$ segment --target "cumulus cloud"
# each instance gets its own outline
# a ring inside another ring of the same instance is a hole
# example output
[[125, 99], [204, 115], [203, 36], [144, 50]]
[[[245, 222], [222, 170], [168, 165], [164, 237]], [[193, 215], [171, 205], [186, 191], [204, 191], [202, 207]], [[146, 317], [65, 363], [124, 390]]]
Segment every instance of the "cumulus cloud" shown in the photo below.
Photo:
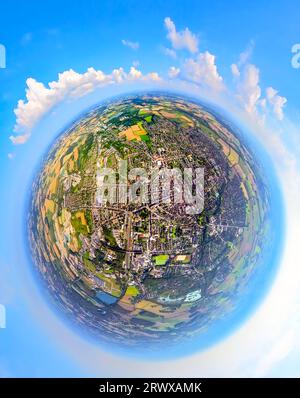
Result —
[[231, 71], [233, 75], [233, 76], [238, 77], [240, 76], [240, 72], [239, 68], [237, 64], [232, 64], [231, 67]]
[[266, 96], [262, 98], [262, 91], [260, 85], [260, 71], [254, 64], [246, 64], [241, 72], [237, 64], [231, 64], [232, 75], [238, 80], [237, 89], [237, 96], [242, 106], [248, 113], [259, 117], [261, 122], [264, 122], [267, 114], [270, 109], [277, 120], [281, 121], [284, 117], [283, 109], [288, 100], [284, 97], [279, 95], [277, 90], [272, 87], [268, 87], [266, 90]]
[[278, 95], [278, 91], [271, 87], [266, 88], [266, 96], [262, 98], [262, 92], [259, 81], [260, 79], [260, 72], [257, 66], [249, 63], [249, 59], [251, 58], [255, 44], [253, 40], [251, 40], [247, 47], [240, 55], [237, 63], [233, 63], [231, 66], [231, 70], [234, 80], [237, 84], [236, 89], [236, 94], [239, 99], [240, 103], [247, 112], [259, 118], [259, 121], [264, 123], [267, 115], [270, 114], [270, 109], [277, 120], [282, 120], [284, 117], [283, 109], [287, 101], [285, 97]]
[[231, 71], [233, 76], [236, 77], [240, 77], [241, 73], [240, 69], [246, 64], [247, 64], [252, 55], [254, 48], [254, 42], [252, 39], [249, 44], [246, 48], [240, 55], [237, 63], [233, 63], [231, 66]]
[[185, 49], [192, 53], [196, 53], [198, 50], [198, 39], [196, 35], [191, 32], [188, 28], [178, 32], [174, 23], [170, 17], [166, 17], [164, 21], [167, 32], [167, 37], [170, 41], [174, 49], [177, 50]]
[[180, 73], [180, 68], [177, 68], [173, 66], [172, 66], [169, 68], [168, 75], [170, 78], [174, 78], [178, 77], [178, 76]]
[[162, 80], [157, 72], [150, 72], [150, 73], [146, 75], [144, 79], [147, 80], [155, 81], [158, 82]]
[[252, 39], [244, 51], [240, 54], [238, 64], [239, 68], [240, 67], [245, 64], [248, 63], [252, 55], [254, 48], [255, 44], [253, 40]]
[[177, 56], [176, 51], [173, 49], [167, 48], [163, 48], [163, 52], [165, 55], [175, 59]]
[[274, 114], [278, 120], [282, 120], [284, 116], [283, 109], [284, 105], [286, 104], [287, 100], [286, 98], [279, 95], [278, 96], [278, 91], [271, 87], [266, 88], [266, 97], [268, 102], [271, 106]]
[[128, 40], [122, 39], [121, 41], [123, 45], [132, 49], [133, 50], [138, 50], [140, 46], [139, 42], [133, 42]]
[[223, 79], [218, 72], [217, 67], [215, 61], [216, 57], [212, 54], [207, 51], [203, 53], [199, 53], [195, 58], [190, 58], [186, 60], [183, 66], [183, 74], [186, 79], [193, 82], [213, 89], [218, 91], [223, 89], [224, 87]]
[[259, 100], [261, 96], [261, 89], [259, 85], [259, 69], [255, 65], [249, 64], [244, 68], [244, 70], [237, 88], [237, 95], [242, 105], [247, 112], [251, 114], [256, 114], [257, 110], [257, 105]]
[[140, 61], [138, 60], [134, 60], [132, 63], [132, 65], [136, 68], [140, 66]]
[[154, 72], [144, 75], [139, 70], [132, 66], [128, 74], [121, 68], [113, 70], [111, 74], [106, 74], [102, 71], [89, 68], [85, 73], [81, 74], [76, 72], [71, 69], [58, 75], [58, 80], [50, 82], [47, 88], [43, 83], [39, 82], [32, 78], [27, 79], [26, 100], [19, 100], [17, 107], [14, 111], [16, 116], [16, 122], [14, 130], [19, 135], [13, 135], [10, 138], [14, 145], [23, 144], [29, 139], [33, 127], [41, 120], [44, 115], [52, 109], [59, 103], [67, 99], [72, 100], [83, 96], [90, 93], [96, 89], [107, 85], [140, 80], [143, 81], [161, 81], [158, 73]]
[[16, 135], [12, 135], [9, 137], [11, 141], [14, 145], [21, 145], [26, 143], [30, 137], [30, 134], [28, 133], [26, 134]]

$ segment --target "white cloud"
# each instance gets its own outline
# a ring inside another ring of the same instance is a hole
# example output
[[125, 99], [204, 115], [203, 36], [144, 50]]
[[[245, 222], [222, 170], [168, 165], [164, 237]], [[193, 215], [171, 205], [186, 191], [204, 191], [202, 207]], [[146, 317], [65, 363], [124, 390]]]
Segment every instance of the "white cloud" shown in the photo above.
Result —
[[175, 59], [177, 56], [176, 51], [173, 49], [167, 48], [163, 48], [163, 50], [164, 54], [170, 57]]
[[10, 152], [11, 153], [8, 153], [7, 157], [8, 155], [8, 159], [12, 160], [13, 158], [14, 160], [15, 154]]
[[164, 21], [167, 32], [168, 30], [167, 37], [171, 43], [173, 48], [176, 50], [185, 49], [192, 53], [196, 53], [198, 50], [198, 39], [196, 35], [191, 32], [187, 27], [183, 31], [177, 32], [176, 27], [174, 23], [171, 19], [170, 17], [166, 17]]
[[199, 53], [195, 59], [191, 58], [186, 60], [183, 66], [183, 76], [188, 80], [193, 82], [210, 88], [217, 91], [224, 89], [223, 78], [219, 75], [215, 61], [215, 56], [207, 51], [203, 53]]
[[254, 42], [252, 39], [246, 49], [240, 54], [238, 62], [231, 65], [231, 72], [238, 84], [236, 88], [238, 97], [242, 105], [247, 112], [256, 116], [260, 122], [264, 123], [269, 110], [271, 108], [273, 114], [277, 120], [282, 120], [284, 116], [283, 109], [287, 101], [285, 97], [278, 95], [278, 91], [271, 87], [266, 88], [266, 98], [261, 98], [262, 91], [259, 83], [260, 77], [260, 71], [256, 66], [248, 62], [252, 55], [254, 48]]
[[132, 49], [133, 50], [138, 50], [140, 46], [139, 42], [133, 42], [128, 40], [122, 39], [121, 41], [123, 45]]
[[28, 133], [26, 134], [16, 135], [12, 135], [9, 137], [11, 141], [14, 145], [21, 145], [26, 143], [30, 137], [30, 134]]
[[259, 69], [255, 65], [249, 64], [244, 68], [244, 70], [237, 88], [237, 95], [242, 105], [247, 112], [251, 114], [256, 114], [257, 110], [257, 104], [261, 96], [261, 89], [259, 85]]
[[144, 79], [147, 80], [155, 81], [157, 82], [162, 81], [162, 80], [157, 72], [150, 72], [150, 73], [146, 75]]
[[170, 78], [175, 78], [179, 76], [180, 72], [180, 68], [177, 68], [173, 66], [172, 66], [169, 68], [168, 75]]
[[134, 60], [132, 63], [133, 67], [137, 68], [138, 67], [140, 66], [140, 61], [138, 60]]
[[295, 342], [297, 338], [295, 334], [295, 329], [285, 331], [282, 335], [277, 336], [278, 340], [274, 345], [273, 341], [271, 346], [261, 357], [258, 361], [257, 367], [255, 370], [255, 375], [259, 377], [260, 376], [264, 376], [268, 374], [272, 369], [276, 365], [280, 362], [287, 358], [292, 351], [295, 346]]
[[267, 107], [267, 102], [266, 98], [263, 98], [258, 101], [258, 104], [265, 112]]
[[238, 64], [232, 64], [231, 67], [231, 71], [233, 75], [233, 76], [238, 77], [240, 76], [240, 71], [238, 66], [236, 65]]
[[261, 120], [259, 121], [264, 122], [270, 105], [272, 112], [276, 118], [276, 119], [281, 121], [284, 117], [283, 109], [288, 100], [284, 97], [278, 95], [278, 91], [271, 87], [266, 88], [266, 97], [262, 97], [262, 92], [259, 81], [260, 81], [260, 71], [255, 65], [247, 64], [242, 68], [242, 73], [236, 64], [234, 64], [230, 67], [235, 78], [238, 78], [237, 92], [237, 96], [244, 109], [250, 114], [256, 115]]
[[254, 45], [255, 45], [253, 40], [252, 39], [244, 51], [240, 54], [238, 64], [239, 68], [240, 67], [247, 63], [249, 63], [249, 61], [252, 55], [254, 49]]
[[273, 112], [274, 114], [278, 120], [282, 120], [284, 116], [283, 109], [284, 105], [286, 104], [287, 100], [286, 98], [279, 95], [278, 96], [278, 91], [271, 87], [266, 88], [266, 96], [267, 100], [272, 107]]
[[127, 79], [130, 80], [138, 80], [142, 78], [142, 76], [143, 76], [141, 71], [137, 69], [133, 66], [130, 69], [129, 74], [128, 72]]
[[43, 83], [39, 82], [32, 78], [27, 79], [26, 100], [19, 100], [17, 107], [14, 111], [16, 115], [16, 123], [14, 131], [20, 134], [9, 137], [14, 145], [23, 144], [29, 139], [32, 129], [43, 117], [48, 112], [61, 102], [68, 99], [70, 100], [78, 98], [90, 93], [96, 89], [107, 85], [140, 80], [143, 81], [161, 81], [158, 73], [154, 72], [144, 75], [138, 70], [132, 66], [128, 74], [122, 68], [116, 69], [110, 74], [106, 74], [99, 70], [90, 67], [85, 73], [81, 74], [74, 71], [72, 69], [59, 74], [57, 81], [50, 82], [46, 88]]

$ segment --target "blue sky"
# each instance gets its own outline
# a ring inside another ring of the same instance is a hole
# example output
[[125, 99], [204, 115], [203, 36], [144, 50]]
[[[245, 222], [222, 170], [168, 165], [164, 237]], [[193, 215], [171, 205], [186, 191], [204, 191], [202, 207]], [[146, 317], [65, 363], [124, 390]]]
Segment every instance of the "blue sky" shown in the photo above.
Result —
[[[269, 152], [282, 184], [286, 202], [294, 216], [299, 213], [298, 192], [295, 187], [299, 177], [299, 145], [300, 69], [292, 69], [291, 62], [293, 45], [300, 42], [299, 1], [255, 1], [247, 5], [237, 1], [92, 1], [53, 1], [2, 2], [0, 8], [0, 43], [6, 46], [6, 69], [0, 69], [0, 163], [3, 188], [1, 217], [7, 235], [1, 242], [0, 266], [2, 270], [0, 278], [0, 302], [7, 307], [7, 329], [0, 329], [0, 375], [69, 375], [104, 374], [103, 363], [117, 376], [116, 362], [121, 370], [125, 362], [97, 351], [81, 342], [47, 311], [46, 303], [41, 302], [37, 315], [34, 303], [42, 299], [32, 286], [21, 235], [24, 203], [33, 172], [49, 144], [66, 123], [87, 107], [110, 95], [146, 86], [170, 88], [199, 96], [232, 112], [249, 130], [253, 130]], [[292, 322], [290, 329], [283, 329], [281, 337], [273, 335], [274, 347], [263, 345], [271, 339], [267, 324], [264, 330], [265, 338], [261, 343], [266, 354], [264, 358], [250, 358], [258, 373], [276, 374], [283, 368], [286, 373], [295, 374], [295, 364], [300, 357], [295, 354], [295, 343], [289, 332], [298, 328], [295, 314], [291, 314]], [[50, 93], [46, 92], [39, 85], [29, 91], [30, 101], [25, 97], [26, 81], [30, 77], [48, 87], [48, 82], [58, 81], [58, 74], [71, 69], [78, 72], [71, 86], [69, 71]], [[295, 236], [299, 236], [300, 227], [291, 218], [290, 227], [294, 234], [284, 255], [285, 270], [294, 271], [296, 250]], [[244, 375], [253, 374], [237, 355], [230, 371]], [[223, 375], [221, 368], [215, 371], [203, 367], [198, 358], [198, 375]], [[284, 292], [291, 283], [284, 273], [275, 286], [278, 292]], [[267, 311], [277, 299], [275, 295], [271, 302], [267, 301], [265, 313], [272, 313], [270, 324], [281, 325], [273, 311]], [[188, 362], [171, 365], [172, 375], [182, 374]], [[69, 341], [72, 347], [82, 345], [76, 354], [59, 340], [55, 330], [59, 330], [63, 340]], [[226, 341], [219, 352], [235, 352], [234, 342]], [[19, 108], [20, 119], [17, 123], [14, 111], [21, 98], [28, 106]], [[242, 330], [237, 338], [244, 344], [251, 338]], [[26, 142], [16, 145], [9, 137], [24, 136]], [[213, 351], [204, 361], [213, 365], [217, 352]], [[91, 359], [85, 363], [82, 352], [87, 352]], [[253, 329], [259, 330], [259, 318], [255, 319]], [[105, 84], [99, 84], [100, 75], [103, 71]], [[91, 66], [96, 71], [84, 75]], [[91, 85], [91, 90], [86, 90], [85, 82]], [[283, 341], [283, 348], [277, 345], [278, 340]], [[293, 281], [292, 286], [296, 293], [297, 287]], [[289, 300], [297, 298], [290, 293]], [[136, 366], [132, 360], [128, 366]], [[118, 75], [111, 72], [118, 69]]]

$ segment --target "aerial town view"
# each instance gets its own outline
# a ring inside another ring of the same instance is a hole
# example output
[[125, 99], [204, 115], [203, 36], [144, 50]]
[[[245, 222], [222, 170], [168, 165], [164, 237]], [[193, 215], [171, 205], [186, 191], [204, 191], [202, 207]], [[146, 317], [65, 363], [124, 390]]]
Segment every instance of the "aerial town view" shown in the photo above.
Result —
[[[191, 100], [167, 94], [151, 93], [124, 97], [102, 104], [83, 116], [62, 134], [51, 149], [34, 184], [29, 221], [29, 234], [32, 252], [36, 267], [56, 305], [74, 322], [100, 342], [138, 347], [147, 343], [149, 347], [170, 344], [198, 335], [219, 317], [231, 313], [237, 304], [237, 297], [242, 296], [249, 280], [262, 260], [268, 228], [269, 196], [261, 174], [251, 152], [240, 137], [221, 119], [205, 107]], [[175, 170], [168, 189], [160, 177], [160, 171]], [[201, 206], [195, 206], [184, 197], [188, 181], [190, 186], [189, 198], [199, 195]], [[102, 175], [103, 170], [114, 172], [112, 181]], [[185, 181], [184, 189], [178, 183]]]

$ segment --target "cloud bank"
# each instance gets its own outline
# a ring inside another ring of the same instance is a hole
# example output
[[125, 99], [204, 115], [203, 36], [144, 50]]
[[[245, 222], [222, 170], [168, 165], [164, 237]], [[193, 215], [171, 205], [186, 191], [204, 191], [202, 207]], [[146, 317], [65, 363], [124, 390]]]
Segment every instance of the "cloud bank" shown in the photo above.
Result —
[[[179, 60], [179, 65], [170, 66], [164, 81], [175, 80], [198, 86], [200, 94], [205, 89], [218, 96], [221, 92], [231, 102], [235, 97], [238, 104], [249, 114], [256, 118], [259, 123], [264, 123], [266, 116], [272, 116], [281, 122], [284, 117], [284, 108], [287, 102], [286, 98], [278, 94], [277, 90], [270, 86], [265, 89], [265, 96], [262, 96], [262, 90], [260, 86], [260, 73], [258, 67], [248, 62], [255, 46], [252, 40], [248, 46], [239, 56], [237, 63], [230, 65], [233, 78], [233, 88], [226, 84], [218, 69], [215, 55], [208, 51], [199, 52], [199, 44], [198, 37], [187, 28], [179, 32], [171, 17], [166, 17], [163, 22], [167, 30], [167, 37], [173, 48], [163, 48], [163, 52], [174, 60], [177, 59], [177, 51], [186, 50], [193, 54], [189, 57]], [[26, 143], [30, 137], [33, 128], [41, 119], [59, 103], [66, 100], [73, 100], [84, 96], [101, 87], [133, 81], [141, 81], [164, 82], [158, 72], [152, 72], [145, 75], [133, 65], [127, 74], [123, 68], [115, 69], [109, 74], [91, 67], [84, 73], [78, 73], [71, 69], [58, 74], [58, 79], [45, 85], [33, 78], [28, 78], [26, 82], [26, 100], [20, 99], [15, 110], [16, 122], [14, 129], [15, 134], [10, 136], [11, 143], [18, 145]], [[122, 44], [135, 50], [139, 48], [139, 43], [123, 39]]]
[[191, 32], [187, 27], [182, 31], [177, 31], [174, 23], [170, 17], [166, 17], [164, 21], [167, 32], [167, 37], [170, 41], [174, 50], [180, 50], [185, 49], [192, 53], [196, 53], [198, 50], [198, 39], [196, 35]]
[[218, 72], [217, 67], [215, 62], [216, 58], [215, 55], [211, 54], [210, 52], [206, 51], [206, 52], [198, 54], [196, 58], [190, 58], [186, 60], [183, 66], [183, 70], [182, 75], [186, 79], [198, 84], [206, 86], [213, 90], [218, 91], [224, 89], [223, 79]]
[[122, 39], [121, 41], [123, 45], [132, 49], [133, 50], [138, 50], [140, 46], [139, 42], [133, 42], [128, 40]]
[[123, 68], [115, 69], [110, 74], [106, 74], [100, 70], [95, 70], [94, 68], [90, 68], [83, 74], [78, 73], [71, 69], [59, 74], [57, 80], [49, 83], [48, 87], [32, 78], [27, 79], [26, 84], [26, 101], [19, 99], [17, 107], [14, 111], [16, 116], [16, 123], [13, 131], [20, 134], [10, 136], [11, 141], [16, 145], [25, 143], [29, 138], [33, 128], [42, 118], [46, 114], [54, 108], [59, 103], [65, 100], [70, 100], [82, 97], [92, 92], [98, 88], [113, 84], [119, 84], [124, 82], [143, 81], [160, 81], [158, 73], [154, 72], [144, 75], [136, 67], [131, 67], [129, 73], [126, 73]]

